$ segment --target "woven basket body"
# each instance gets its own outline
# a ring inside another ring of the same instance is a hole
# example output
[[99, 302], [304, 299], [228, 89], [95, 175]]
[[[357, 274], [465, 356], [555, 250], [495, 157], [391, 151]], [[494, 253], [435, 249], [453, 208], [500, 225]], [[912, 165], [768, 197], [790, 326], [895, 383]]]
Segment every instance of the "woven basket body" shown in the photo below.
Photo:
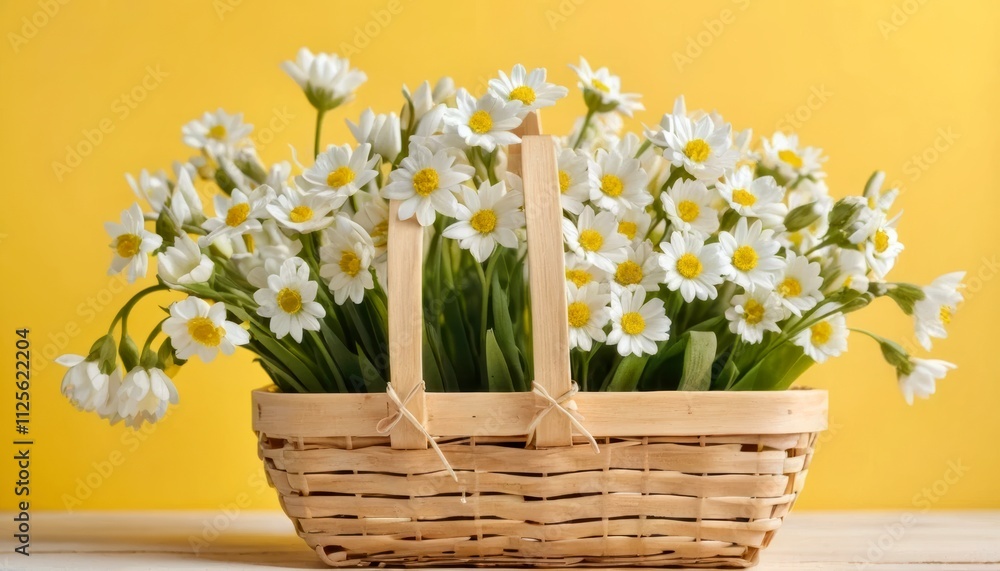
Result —
[[268, 477], [300, 536], [330, 565], [661, 566], [746, 567], [756, 563], [759, 550], [767, 545], [801, 489], [817, 433], [826, 427], [827, 394], [823, 391], [576, 393], [570, 375], [565, 275], [555, 140], [541, 136], [537, 116], [529, 113], [521, 128], [522, 144], [509, 146], [508, 170], [522, 174], [529, 253], [534, 391], [517, 393], [424, 393], [421, 377], [423, 323], [421, 313], [422, 230], [414, 220], [398, 220], [398, 202], [390, 202], [387, 285], [390, 386], [386, 394], [284, 394], [263, 390], [253, 392], [253, 422]]

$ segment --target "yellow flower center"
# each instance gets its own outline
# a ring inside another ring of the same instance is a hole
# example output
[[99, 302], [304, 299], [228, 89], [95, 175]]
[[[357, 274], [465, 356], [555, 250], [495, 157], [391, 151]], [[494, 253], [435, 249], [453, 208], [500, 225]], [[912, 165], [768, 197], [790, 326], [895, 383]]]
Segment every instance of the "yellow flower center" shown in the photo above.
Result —
[[644, 319], [640, 313], [636, 312], [627, 312], [622, 316], [621, 323], [623, 332], [629, 335], [640, 335], [645, 329], [646, 325]]
[[685, 144], [684, 153], [687, 158], [698, 163], [704, 162], [709, 157], [711, 149], [707, 142], [702, 139], [694, 139]]
[[604, 174], [601, 180], [600, 190], [605, 194], [612, 197], [617, 197], [621, 195], [624, 189], [623, 181], [618, 176], [611, 174]]
[[591, 314], [590, 307], [584, 302], [576, 301], [568, 304], [568, 320], [570, 325], [577, 328], [585, 326], [589, 322]]
[[737, 189], [732, 192], [732, 198], [734, 202], [742, 206], [749, 207], [754, 205], [757, 199], [753, 194], [744, 189]]
[[777, 293], [783, 297], [796, 297], [802, 294], [802, 286], [798, 279], [791, 277], [787, 277], [777, 287]]
[[489, 132], [493, 126], [493, 122], [492, 118], [488, 112], [481, 110], [477, 110], [471, 116], [468, 125], [472, 131], [478, 134], [484, 134]]
[[689, 253], [685, 253], [677, 260], [676, 269], [679, 274], [685, 278], [689, 279], [693, 279], [700, 275], [703, 270], [703, 266], [699, 258], [693, 254]]
[[600, 250], [603, 244], [604, 240], [603, 236], [598, 231], [591, 229], [587, 229], [580, 232], [579, 243], [583, 249], [592, 252]]
[[314, 214], [312, 209], [310, 207], [303, 205], [294, 207], [290, 212], [289, 215], [290, 220], [295, 223], [300, 223], [308, 221], [312, 219]]
[[439, 176], [436, 170], [432, 168], [424, 168], [413, 175], [413, 185], [416, 193], [423, 197], [429, 196], [433, 192], [438, 189], [439, 180]]
[[793, 168], [798, 169], [802, 168], [803, 162], [800, 156], [795, 152], [785, 148], [777, 153], [778, 158]]
[[594, 78], [591, 82], [592, 87], [597, 90], [606, 93], [610, 92], [610, 87], [598, 79]]
[[617, 231], [621, 234], [625, 236], [630, 240], [634, 240], [636, 236], [638, 229], [636, 222], [627, 221], [623, 221], [619, 223]]
[[339, 262], [339, 266], [342, 272], [352, 277], [356, 276], [359, 272], [361, 267], [361, 259], [352, 251], [344, 250]]
[[696, 202], [688, 200], [682, 200], [677, 205], [677, 211], [680, 218], [685, 222], [689, 223], [697, 219], [700, 213], [700, 207]]
[[643, 280], [643, 271], [641, 266], [637, 263], [631, 260], [627, 260], [617, 266], [615, 274], [615, 281], [622, 286], [637, 285]]
[[371, 232], [371, 236], [376, 247], [380, 248], [385, 246], [387, 242], [388, 227], [389, 223], [387, 219], [384, 221], [379, 223], [374, 226]]
[[811, 335], [811, 343], [817, 346], [826, 344], [830, 339], [833, 332], [833, 327], [828, 321], [822, 321], [810, 327]]
[[947, 306], [940, 306], [940, 318], [943, 324], [950, 324], [952, 315], [951, 309]]
[[765, 314], [765, 306], [751, 298], [746, 303], [744, 306], [744, 319], [747, 324], [751, 325], [755, 325], [763, 321]]
[[208, 131], [208, 137], [217, 140], [223, 140], [227, 135], [227, 130], [225, 126], [221, 124], [218, 124], [211, 127]]
[[561, 170], [558, 172], [558, 176], [560, 191], [562, 194], [566, 193], [572, 183], [571, 178], [567, 172]]
[[758, 255], [752, 247], [744, 245], [739, 247], [734, 253], [732, 259], [732, 263], [739, 271], [747, 272], [755, 268], [758, 262]]
[[490, 209], [485, 209], [477, 211], [471, 218], [469, 222], [471, 227], [478, 232], [482, 234], [489, 234], [495, 230], [497, 223], [497, 217], [494, 211]]
[[116, 249], [118, 256], [125, 258], [129, 258], [138, 254], [140, 250], [141, 239], [138, 235], [132, 234], [123, 234], [118, 236], [116, 242]]
[[327, 177], [327, 185], [333, 188], [338, 188], [348, 184], [354, 180], [356, 175], [348, 166], [341, 166], [330, 172]]
[[225, 223], [226, 221], [227, 226], [236, 227], [245, 222], [250, 211], [250, 207], [248, 203], [239, 203], [230, 207], [227, 213]]
[[886, 251], [889, 245], [889, 238], [888, 233], [881, 229], [876, 231], [874, 238], [874, 246], [877, 253], [882, 253]]
[[216, 347], [220, 344], [225, 332], [224, 328], [216, 326], [212, 320], [206, 317], [198, 316], [189, 320], [187, 324], [188, 332], [192, 339], [202, 345], [209, 347]]
[[296, 290], [288, 288], [284, 288], [278, 292], [276, 299], [279, 306], [283, 311], [290, 314], [294, 314], [298, 312], [302, 309], [302, 301], [301, 294]]
[[574, 284], [579, 288], [584, 286], [591, 282], [593, 278], [591, 274], [585, 270], [579, 269], [566, 269], [566, 279]]
[[511, 91], [508, 98], [511, 101], [516, 100], [521, 101], [524, 105], [529, 106], [536, 100], [536, 92], [530, 86], [519, 86]]
[[791, 244], [797, 248], [801, 247], [804, 237], [801, 231], [786, 233], [786, 237]]
[[848, 275], [844, 280], [843, 287], [846, 288], [850, 288], [852, 283], [853, 283], [854, 276], [852, 275]]

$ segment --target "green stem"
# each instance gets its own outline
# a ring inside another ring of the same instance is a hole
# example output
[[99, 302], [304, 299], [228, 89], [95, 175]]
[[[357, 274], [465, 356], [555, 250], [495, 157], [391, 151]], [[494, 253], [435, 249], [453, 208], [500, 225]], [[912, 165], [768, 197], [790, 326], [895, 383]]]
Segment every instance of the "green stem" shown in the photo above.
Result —
[[140, 300], [147, 295], [159, 291], [164, 291], [169, 289], [166, 285], [158, 284], [142, 290], [133, 296], [118, 312], [114, 318], [108, 330], [108, 334], [111, 335], [119, 321], [122, 321], [136, 304]]
[[146, 352], [151, 346], [153, 341], [157, 335], [161, 332], [163, 324], [167, 318], [164, 318], [154, 327], [148, 336], [143, 346], [142, 351], [140, 355]]
[[315, 129], [314, 142], [314, 158], [320, 154], [320, 145], [322, 126], [323, 120], [326, 110], [322, 109], [318, 109]]
[[592, 109], [589, 108], [576, 140], [573, 146], [573, 150], [578, 149], [582, 142], [586, 131], [590, 124], [595, 113], [596, 112]]
[[634, 157], [638, 159], [652, 144], [651, 141], [647, 139], [648, 140], [644, 141], [637, 151]]

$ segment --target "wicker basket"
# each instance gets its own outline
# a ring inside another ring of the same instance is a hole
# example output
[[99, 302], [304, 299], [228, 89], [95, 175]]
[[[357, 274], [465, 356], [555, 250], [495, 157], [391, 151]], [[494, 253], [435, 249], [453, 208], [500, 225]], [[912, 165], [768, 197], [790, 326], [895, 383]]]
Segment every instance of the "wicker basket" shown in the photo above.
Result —
[[415, 221], [399, 221], [393, 203], [389, 234], [389, 352], [394, 379], [387, 394], [283, 394], [264, 389], [253, 392], [253, 424], [269, 480], [300, 535], [331, 566], [658, 566], [747, 567], [754, 565], [801, 490], [817, 434], [827, 426], [827, 396], [825, 391], [577, 393], [570, 377], [555, 141], [540, 135], [536, 116], [525, 120], [522, 146], [510, 149], [509, 169], [523, 172], [528, 237], [536, 384], [529, 393], [424, 393], [421, 378], [421, 292], [411, 285], [420, 283], [422, 231]]

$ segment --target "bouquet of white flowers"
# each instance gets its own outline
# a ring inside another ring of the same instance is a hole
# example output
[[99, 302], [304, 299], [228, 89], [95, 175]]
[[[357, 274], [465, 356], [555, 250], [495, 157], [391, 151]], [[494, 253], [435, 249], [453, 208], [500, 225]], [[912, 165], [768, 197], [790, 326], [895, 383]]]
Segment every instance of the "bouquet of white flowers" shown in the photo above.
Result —
[[[171, 377], [194, 355], [207, 362], [240, 346], [252, 352], [278, 388], [286, 392], [384, 392], [388, 379], [385, 284], [390, 201], [397, 201], [400, 219], [416, 218], [426, 231], [425, 272], [412, 285], [424, 294], [423, 378], [429, 391], [525, 391], [533, 379], [521, 179], [508, 170], [508, 147], [521, 141], [515, 132], [525, 118], [565, 97], [568, 89], [546, 82], [546, 70], [518, 66], [492, 80], [479, 98], [445, 80], [407, 90], [400, 115], [365, 112], [349, 127], [357, 144], [321, 145], [324, 115], [351, 99], [367, 77], [340, 57], [303, 50], [283, 66], [317, 111], [313, 162], [264, 165], [248, 136], [253, 127], [219, 109], [183, 126], [183, 141], [200, 153], [167, 173], [143, 171], [127, 181], [148, 207], [133, 204], [108, 229], [113, 257], [109, 273], [126, 272], [130, 282], [146, 276], [150, 255], [157, 257], [156, 283], [128, 300], [86, 356], [66, 355], [58, 360], [68, 367], [61, 389], [77, 407], [135, 426], [161, 418], [178, 395]], [[916, 339], [929, 350], [931, 338], [941, 338], [961, 298], [962, 272], [947, 274], [925, 287], [885, 280], [902, 249], [891, 208], [899, 190], [883, 190], [883, 173], [873, 174], [861, 195], [834, 200], [828, 193], [820, 148], [800, 146], [797, 136], [777, 133], [755, 145], [750, 130], [736, 132], [717, 113], [689, 112], [682, 96], [658, 125], [639, 134], [621, 134], [621, 118], [643, 108], [638, 95], [622, 92], [619, 78], [582, 60], [576, 70], [587, 113], [562, 142], [558, 160], [572, 372], [584, 391], [785, 389], [808, 367], [845, 352], [849, 330], [845, 316], [886, 295], [915, 320]], [[877, 341], [907, 401], [930, 394], [951, 363], [910, 357], [901, 345], [870, 332], [854, 330]], [[138, 346], [128, 326], [131, 309], [148, 295], [169, 291], [184, 294]], [[213, 209], [204, 208], [205, 192], [212, 192]]]

